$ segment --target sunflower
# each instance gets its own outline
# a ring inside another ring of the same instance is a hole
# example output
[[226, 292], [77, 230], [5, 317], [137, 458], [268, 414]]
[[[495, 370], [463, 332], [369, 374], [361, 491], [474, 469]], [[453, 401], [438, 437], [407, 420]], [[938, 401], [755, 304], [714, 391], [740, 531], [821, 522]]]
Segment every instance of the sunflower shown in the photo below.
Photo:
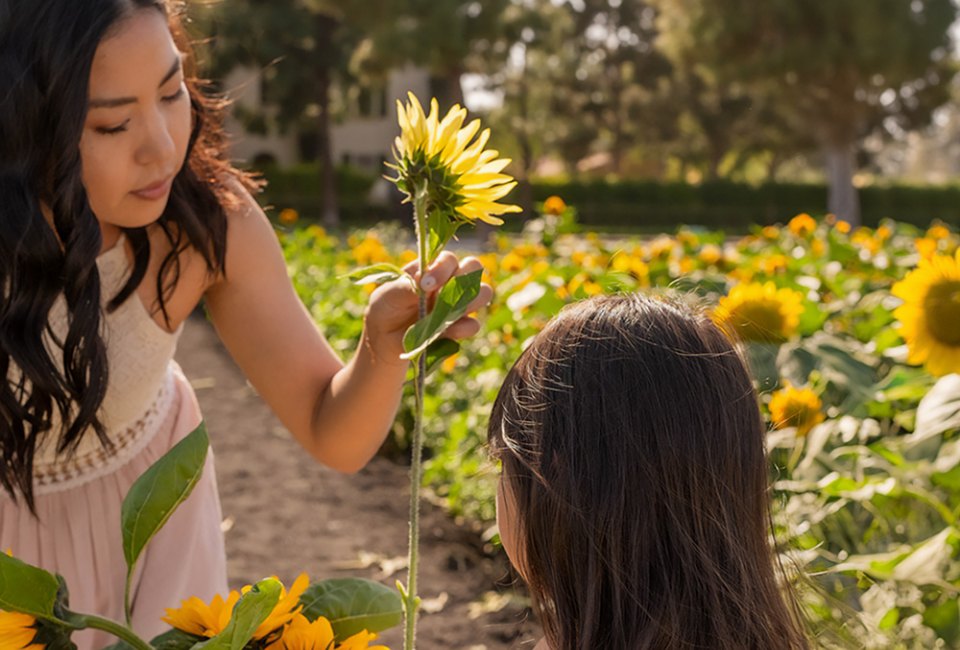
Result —
[[[239, 592], [231, 590], [226, 599], [219, 595], [214, 596], [209, 605], [197, 597], [192, 597], [184, 601], [179, 609], [166, 609], [167, 615], [161, 619], [176, 629], [201, 637], [212, 637], [222, 632], [229, 623], [233, 610], [241, 595], [246, 593], [252, 588], [248, 585]], [[265, 621], [258, 626], [253, 635], [253, 639], [262, 639], [290, 622], [302, 608], [299, 602], [300, 597], [310, 583], [306, 574], [301, 574], [295, 581], [288, 593], [282, 586], [279, 601]]]
[[431, 100], [431, 112], [426, 116], [420, 103], [412, 93], [408, 93], [409, 102], [405, 105], [397, 101], [398, 117], [401, 133], [395, 140], [395, 156], [397, 164], [392, 166], [399, 174], [393, 181], [413, 200], [418, 187], [426, 185], [432, 209], [447, 213], [454, 221], [469, 223], [479, 220], [495, 225], [504, 223], [496, 215], [521, 212], [519, 206], [497, 203], [517, 185], [512, 177], [501, 172], [510, 163], [510, 159], [498, 159], [498, 151], [484, 149], [490, 136], [488, 128], [475, 139], [480, 127], [479, 119], [463, 126], [467, 111], [456, 104], [441, 120], [436, 99]]
[[161, 619], [178, 630], [202, 637], [211, 637], [215, 636], [224, 630], [229, 622], [234, 607], [239, 599], [240, 595], [238, 591], [231, 591], [225, 600], [220, 594], [214, 596], [209, 605], [199, 598], [195, 596], [183, 601], [180, 608], [176, 609], [166, 608], [166, 616]]
[[363, 631], [348, 638], [342, 644], [335, 646], [335, 636], [330, 622], [325, 617], [319, 617], [311, 623], [304, 615], [298, 613], [285, 628], [281, 637], [267, 646], [266, 650], [332, 650], [336, 648], [340, 650], [390, 650], [385, 646], [370, 646], [369, 643], [377, 638], [376, 634]]
[[280, 222], [285, 225], [291, 225], [296, 223], [299, 219], [299, 213], [295, 209], [289, 208], [281, 210], [278, 217]]
[[721, 248], [714, 244], [705, 244], [700, 250], [698, 254], [700, 261], [709, 266], [717, 265], [719, 263], [723, 261], [723, 252]]
[[567, 210], [567, 205], [561, 197], [553, 195], [544, 200], [543, 210], [547, 215], [560, 216]]
[[773, 394], [769, 405], [773, 427], [777, 429], [796, 427], [798, 436], [805, 436], [817, 424], [823, 421], [822, 403], [818, 396], [809, 388], [796, 388], [787, 381], [783, 389]]
[[799, 292], [785, 288], [778, 289], [772, 282], [735, 285], [726, 297], [721, 298], [713, 314], [713, 319], [727, 334], [745, 341], [772, 343], [780, 343], [787, 340], [795, 334], [799, 325], [799, 318], [803, 311], [802, 296]]
[[38, 630], [36, 619], [30, 615], [12, 612], [7, 612], [0, 610], [0, 650], [44, 650], [45, 645], [34, 642]]
[[816, 229], [816, 222], [809, 214], [803, 213], [797, 215], [790, 220], [788, 224], [788, 229], [795, 235], [799, 237], [804, 237], [813, 233]]
[[918, 266], [892, 288], [892, 294], [905, 302], [893, 312], [899, 322], [899, 330], [908, 345], [908, 359], [910, 363], [924, 364], [932, 374], [939, 376], [960, 371], [960, 286], [960, 250], [953, 256], [937, 255], [921, 260]]

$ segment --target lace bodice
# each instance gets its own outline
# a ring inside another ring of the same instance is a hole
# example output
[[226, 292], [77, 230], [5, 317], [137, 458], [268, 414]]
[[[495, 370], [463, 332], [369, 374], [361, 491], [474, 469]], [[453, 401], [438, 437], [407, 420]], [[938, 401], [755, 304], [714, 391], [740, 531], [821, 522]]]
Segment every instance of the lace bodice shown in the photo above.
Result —
[[[100, 417], [113, 444], [112, 448], [106, 450], [92, 430], [84, 435], [74, 455], [67, 457], [57, 455], [55, 448], [59, 430], [58, 425], [41, 440], [36, 452], [34, 464], [35, 483], [41, 493], [43, 486], [56, 485], [57, 490], [73, 483], [82, 482], [103, 474], [131, 457], [145, 446], [169, 409], [174, 394], [173, 377], [176, 367], [173, 358], [181, 328], [172, 334], [161, 328], [151, 316], [137, 294], [132, 295], [113, 312], [106, 312], [106, 303], [116, 295], [129, 277], [132, 267], [121, 236], [116, 245], [99, 256], [97, 262], [100, 277], [104, 314], [101, 332], [106, 345], [109, 373], [106, 394], [101, 407]], [[67, 314], [65, 301], [61, 298], [50, 313], [51, 329], [62, 339], [67, 329]], [[60, 358], [60, 349], [54, 349], [54, 356]]]

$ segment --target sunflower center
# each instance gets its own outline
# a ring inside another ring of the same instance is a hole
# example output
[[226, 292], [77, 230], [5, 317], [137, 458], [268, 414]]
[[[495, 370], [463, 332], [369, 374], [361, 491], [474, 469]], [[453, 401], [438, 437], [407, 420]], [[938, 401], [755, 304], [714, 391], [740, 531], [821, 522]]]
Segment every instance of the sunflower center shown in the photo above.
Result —
[[744, 303], [737, 307], [733, 316], [734, 324], [742, 338], [749, 341], [768, 342], [776, 342], [784, 340], [784, 318], [778, 303], [770, 301], [753, 301]]
[[930, 286], [923, 302], [926, 324], [931, 336], [944, 345], [953, 346], [960, 346], [960, 280], [945, 280]]

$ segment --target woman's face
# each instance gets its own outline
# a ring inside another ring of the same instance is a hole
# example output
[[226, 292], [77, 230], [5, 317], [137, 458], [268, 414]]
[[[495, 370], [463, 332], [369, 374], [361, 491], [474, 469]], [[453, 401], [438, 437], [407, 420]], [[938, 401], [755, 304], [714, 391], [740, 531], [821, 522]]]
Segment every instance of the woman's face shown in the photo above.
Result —
[[191, 127], [191, 110], [181, 64], [181, 56], [174, 43], [164, 16], [154, 8], [137, 9], [99, 44], [92, 64], [89, 86], [89, 108], [80, 143], [83, 182], [91, 209], [101, 222], [127, 228], [147, 225], [157, 220], [166, 206], [173, 179], [184, 163]]

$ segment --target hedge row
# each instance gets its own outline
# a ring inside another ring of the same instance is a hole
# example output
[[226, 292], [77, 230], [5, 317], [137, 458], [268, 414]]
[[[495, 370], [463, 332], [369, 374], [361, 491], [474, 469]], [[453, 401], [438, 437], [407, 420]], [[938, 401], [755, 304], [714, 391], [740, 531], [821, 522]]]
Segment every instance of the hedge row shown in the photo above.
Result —
[[[827, 188], [821, 184], [772, 183], [756, 186], [726, 181], [707, 182], [697, 185], [659, 181], [582, 182], [536, 182], [531, 188], [532, 199], [540, 201], [555, 193], [577, 208], [580, 222], [589, 228], [625, 230], [671, 229], [682, 223], [724, 229], [745, 229], [752, 225], [783, 222], [798, 213], [824, 214], [827, 201]], [[926, 227], [934, 218], [960, 227], [960, 186], [925, 186], [891, 185], [862, 188], [860, 192], [863, 223], [874, 226], [886, 217]], [[313, 164], [284, 169], [268, 169], [263, 172], [269, 182], [264, 201], [279, 209], [292, 207], [308, 218], [320, 215], [321, 197], [318, 170]], [[341, 214], [345, 222], [358, 224], [405, 217], [406, 211], [398, 206], [371, 205], [368, 196], [376, 177], [350, 168], [339, 168], [337, 174]]]

